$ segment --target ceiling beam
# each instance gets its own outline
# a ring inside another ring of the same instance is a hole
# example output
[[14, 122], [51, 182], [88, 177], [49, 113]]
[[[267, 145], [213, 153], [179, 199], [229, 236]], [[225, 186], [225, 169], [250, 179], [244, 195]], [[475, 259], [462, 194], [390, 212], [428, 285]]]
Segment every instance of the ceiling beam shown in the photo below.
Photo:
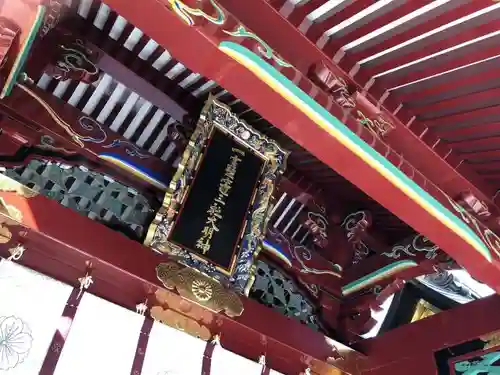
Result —
[[[347, 44], [356, 40], [370, 33], [379, 29], [387, 24], [397, 20], [423, 6], [428, 4], [431, 0], [414, 0], [410, 1], [401, 1], [399, 6], [392, 8], [390, 4], [386, 4], [385, 6], [377, 10], [377, 14], [382, 14], [371, 20], [364, 21], [362, 18], [356, 28], [353, 24], [348, 33], [343, 34], [342, 32], [340, 38], [332, 37], [327, 45], [323, 49], [325, 53], [333, 58], [339, 49], [340, 49]], [[333, 16], [328, 26], [338, 24]]]
[[381, 77], [377, 78], [385, 87], [390, 88], [396, 87], [440, 74], [445, 74], [450, 71], [500, 54], [500, 44], [498, 44], [498, 38], [493, 38], [483, 42], [479, 42], [463, 48], [449, 52], [441, 56], [437, 56], [424, 62], [416, 64]]
[[492, 89], [459, 96], [453, 98], [435, 102], [430, 104], [412, 108], [412, 112], [417, 115], [425, 116], [427, 121], [433, 117], [439, 117], [439, 113], [442, 111], [451, 111], [460, 112], [467, 110], [474, 109], [474, 106], [485, 107], [498, 103], [498, 99], [500, 96], [500, 87]]
[[470, 139], [475, 138], [486, 137], [494, 135], [500, 135], [500, 122], [491, 122], [493, 123], [488, 123], [469, 126], [463, 127], [456, 129], [446, 129], [441, 132], [438, 128], [437, 131], [440, 135], [444, 141], [449, 141], [465, 139], [469, 138]]
[[358, 0], [352, 2], [344, 8], [336, 12], [333, 17], [331, 17], [320, 22], [313, 23], [307, 31], [306, 36], [312, 41], [316, 43], [323, 35], [327, 31], [336, 25], [350, 18], [367, 7], [377, 2], [374, 0]]
[[436, 29], [456, 20], [468, 14], [471, 14], [477, 11], [492, 5], [492, 0], [475, 0], [458, 6], [451, 11], [446, 12], [411, 27], [406, 30], [369, 47], [350, 52], [339, 62], [342, 68], [346, 71], [350, 71], [354, 66], [358, 62], [382, 52], [387, 51], [396, 46], [404, 42], [412, 39]]
[[425, 120], [425, 125], [429, 127], [446, 127], [454, 125], [464, 125], [468, 124], [473, 125], [490, 122], [486, 119], [493, 117], [500, 117], [500, 105], [485, 108], [473, 110], [461, 113], [444, 116], [428, 120]]
[[[363, 71], [369, 76], [373, 76], [410, 63], [414, 62], [452, 47], [475, 40], [475, 39], [489, 34], [498, 31], [498, 19], [489, 20], [485, 19], [483, 24], [477, 25], [477, 22], [481, 20], [474, 19], [470, 26], [466, 21], [459, 27], [465, 27], [465, 30], [458, 30], [447, 37], [443, 38], [435, 39], [431, 37], [425, 39], [417, 45], [410, 45], [407, 49], [402, 49], [392, 54], [391, 58], [385, 57], [380, 63], [376, 60], [372, 61]], [[454, 51], [449, 53], [450, 54], [456, 53]], [[439, 57], [435, 58], [439, 61]], [[455, 50], [458, 52], [461, 50]], [[418, 64], [414, 66], [418, 67]]]

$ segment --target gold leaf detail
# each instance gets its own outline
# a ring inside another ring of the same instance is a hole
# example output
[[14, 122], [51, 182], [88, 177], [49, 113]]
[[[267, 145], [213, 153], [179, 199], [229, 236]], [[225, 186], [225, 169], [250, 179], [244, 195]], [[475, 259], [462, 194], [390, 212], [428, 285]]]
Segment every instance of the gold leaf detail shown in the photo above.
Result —
[[220, 283], [192, 268], [182, 266], [175, 262], [160, 263], [156, 268], [157, 277], [167, 289], [176, 290], [181, 296], [202, 306], [214, 312], [220, 312], [224, 311], [230, 317], [240, 316], [243, 311], [243, 304], [239, 297], [235, 292], [224, 287]]

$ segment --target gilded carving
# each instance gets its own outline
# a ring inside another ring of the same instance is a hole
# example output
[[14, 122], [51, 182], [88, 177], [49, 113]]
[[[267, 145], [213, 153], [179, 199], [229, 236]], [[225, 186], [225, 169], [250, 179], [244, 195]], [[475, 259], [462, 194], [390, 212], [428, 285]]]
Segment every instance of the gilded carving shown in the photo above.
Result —
[[11, 205], [6, 204], [2, 197], [0, 199], [0, 243], [4, 244], [10, 242], [12, 234], [9, 228], [10, 225], [14, 225], [18, 222], [22, 222], [22, 212], [15, 207]]
[[[276, 182], [286, 167], [288, 152], [284, 150], [273, 140], [266, 137], [250, 127], [231, 112], [230, 108], [210, 97], [201, 114], [196, 128], [183, 154], [182, 159], [165, 195], [163, 205], [149, 229], [145, 244], [160, 252], [176, 256], [182, 264], [192, 267], [212, 278], [234, 287], [238, 292], [246, 294], [249, 290], [254, 279], [253, 274], [256, 267], [252, 267], [259, 250], [259, 245], [263, 238], [266, 231], [267, 217], [270, 210], [270, 202]], [[184, 249], [168, 240], [178, 214], [187, 197], [189, 189], [189, 184], [199, 167], [204, 154], [204, 149], [209, 141], [215, 127], [239, 141], [246, 149], [265, 160], [265, 165], [261, 173], [261, 178], [256, 190], [250, 210], [250, 219], [244, 224], [243, 237], [232, 274], [223, 273], [213, 264], [199, 257], [194, 252]]]
[[16, 181], [4, 175], [0, 174], [0, 192], [13, 192], [25, 198], [30, 198], [35, 197], [38, 193]]
[[358, 109], [357, 114], [358, 118], [357, 119], [360, 124], [364, 126], [373, 134], [378, 137], [383, 137], [395, 128], [393, 124], [392, 124], [386, 120], [380, 115], [373, 119], [368, 117], [362, 112]]
[[497, 346], [500, 346], [500, 331], [498, 331], [491, 334], [480, 337], [482, 338], [480, 339], [486, 343], [485, 350], [488, 349], [493, 348]]
[[173, 328], [184, 332], [190, 335], [201, 339], [205, 341], [209, 341], [211, 339], [212, 335], [209, 329], [205, 326], [197, 322], [197, 321], [169, 308], [165, 309], [161, 306], [155, 306], [151, 308], [150, 313], [152, 318], [165, 324]]
[[193, 268], [188, 267], [184, 267], [175, 262], [160, 263], [156, 268], [157, 277], [167, 289], [176, 290], [183, 297], [215, 312], [225, 312], [228, 316], [233, 317], [240, 316], [243, 311], [243, 305], [240, 299], [236, 293], [224, 287], [215, 280], [208, 277]]

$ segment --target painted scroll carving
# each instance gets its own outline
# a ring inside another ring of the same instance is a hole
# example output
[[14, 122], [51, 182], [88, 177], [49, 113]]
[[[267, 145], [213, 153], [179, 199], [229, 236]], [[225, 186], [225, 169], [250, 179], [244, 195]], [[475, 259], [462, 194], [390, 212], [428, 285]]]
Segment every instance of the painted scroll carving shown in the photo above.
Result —
[[381, 254], [385, 256], [394, 259], [398, 259], [405, 256], [410, 257], [416, 257], [420, 254], [425, 256], [426, 259], [434, 259], [438, 254], [439, 247], [431, 242], [428, 238], [420, 234], [416, 234], [411, 240], [406, 243], [396, 245], [392, 248], [390, 252], [385, 252]]
[[355, 88], [349, 86], [343, 78], [335, 74], [328, 68], [324, 62], [320, 62], [320, 63], [313, 65], [309, 71], [308, 75], [311, 80], [331, 95], [337, 104], [346, 109], [353, 108], [357, 105], [352, 97]]
[[71, 8], [72, 4], [72, 0], [49, 0], [45, 2], [46, 10], [44, 18], [43, 23], [39, 31], [39, 36], [43, 38], [45, 36], [49, 33], [49, 31], [56, 27], [62, 20], [67, 11]]
[[354, 251], [352, 264], [357, 264], [367, 257], [371, 251], [366, 244], [362, 241], [362, 236], [371, 225], [372, 221], [370, 213], [366, 211], [358, 211], [347, 216], [343, 221], [341, 227], [345, 230], [348, 241], [351, 245]]
[[45, 73], [57, 80], [65, 81], [69, 79], [86, 83], [92, 83], [98, 80], [100, 72], [95, 63], [97, 58], [97, 54], [93, 52], [91, 48], [80, 39], [76, 39], [61, 43], [58, 47], [52, 62], [45, 68]]
[[328, 228], [328, 221], [324, 215], [320, 213], [309, 211], [303, 225], [307, 229], [312, 236], [314, 244], [323, 249], [328, 246], [328, 236], [327, 232]]

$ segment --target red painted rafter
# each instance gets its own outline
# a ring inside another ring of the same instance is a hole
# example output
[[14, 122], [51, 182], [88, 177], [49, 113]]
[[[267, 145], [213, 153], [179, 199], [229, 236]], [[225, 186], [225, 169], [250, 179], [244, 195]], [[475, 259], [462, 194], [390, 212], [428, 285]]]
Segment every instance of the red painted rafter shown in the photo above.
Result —
[[489, 136], [493, 135], [497, 132], [500, 136], [500, 122], [495, 122], [493, 123], [489, 123], [469, 126], [456, 129], [450, 129], [442, 130], [436, 129], [436, 131], [442, 138], [446, 139], [455, 138], [455, 139], [462, 138], [477, 138]]
[[327, 2], [329, 0], [311, 0], [306, 3], [301, 5], [296, 6], [289, 16], [288, 18], [289, 22], [298, 27], [307, 16], [307, 15]]
[[446, 142], [451, 145], [455, 150], [464, 150], [485, 149], [483, 150], [500, 148], [500, 136], [492, 136], [488, 137], [470, 140], [452, 141]]
[[[496, 149], [498, 150], [484, 151], [476, 152], [462, 153], [461, 156], [465, 159], [463, 160], [475, 161], [477, 162], [481, 160], [495, 159], [499, 159], [500, 161], [500, 149]], [[471, 163], [471, 166], [473, 166], [477, 163]]]
[[355, 53], [348, 53], [349, 58], [341, 61], [341, 65], [346, 71], [350, 71], [355, 63], [383, 51], [396, 46], [406, 41], [426, 33], [449, 23], [468, 14], [471, 14], [479, 10], [492, 5], [492, 0], [474, 0], [454, 9], [453, 11], [447, 12], [429, 20], [421, 23], [410, 28], [406, 31], [394, 35], [390, 38], [386, 38], [384, 41]]
[[315, 23], [309, 29], [306, 34], [314, 43], [322, 36], [324, 32], [335, 26], [348, 19], [367, 7], [377, 2], [377, 0], [358, 0], [353, 2], [338, 12], [332, 17], [326, 19], [321, 22]]
[[[478, 47], [474, 52], [467, 53], [455, 59], [449, 59], [449, 56], [454, 54], [456, 50], [448, 53], [447, 57], [448, 61], [441, 63], [439, 61], [439, 56], [433, 58], [436, 63], [427, 68], [419, 69], [418, 63], [401, 71], [396, 72], [398, 77], [391, 78], [391, 74], [389, 74], [379, 78], [383, 85], [389, 88], [399, 86], [438, 74], [442, 73], [488, 58], [495, 56], [500, 54], [500, 44], [496, 44], [485, 48]], [[468, 49], [472, 47], [464, 47]]]
[[476, 102], [479, 107], [481, 103], [490, 101], [495, 98], [498, 103], [498, 98], [500, 98], [500, 88], [494, 88], [494, 89], [483, 91], [461, 96], [454, 98], [446, 100], [441, 101], [420, 107], [412, 108], [412, 112], [417, 115], [422, 114], [431, 114], [438, 111], [456, 109], [458, 112], [465, 105], [470, 106]]
[[475, 164], [475, 168], [479, 173], [484, 174], [499, 173], [500, 171], [500, 161], [498, 160], [488, 161], [490, 162], [479, 163]]
[[395, 21], [411, 12], [424, 6], [431, 2], [431, 0], [414, 0], [402, 2], [402, 5], [376, 18], [365, 24], [360, 20], [360, 26], [356, 28], [351, 32], [344, 36], [338, 39], [330, 39], [329, 43], [323, 48], [328, 57], [333, 57], [340, 48], [349, 43], [382, 27], [391, 22]]
[[[500, 80], [500, 69], [490, 69], [485, 71], [481, 71], [480, 74], [474, 73], [469, 75], [463, 74], [462, 75], [458, 74], [443, 82], [423, 89], [410, 90], [406, 93], [401, 93], [397, 89], [394, 94], [404, 103], [412, 103], [416, 101], [423, 100], [433, 96], [438, 96], [441, 94], [455, 91], [456, 87], [465, 87], [478, 85], [482, 83]], [[417, 83], [415, 87], [419, 87]], [[413, 112], [413, 108], [409, 109]]]
[[412, 62], [454, 46], [470, 41], [498, 30], [498, 20], [496, 19], [484, 24], [470, 28], [456, 34], [452, 34], [449, 38], [436, 40], [430, 37], [427, 45], [420, 44], [415, 51], [395, 57], [381, 64], [372, 67], [368, 67], [363, 71], [369, 76], [373, 76], [380, 73], [408, 63]]
[[430, 127], [449, 125], [457, 124], [472, 120], [481, 119], [482, 117], [496, 115], [500, 115], [500, 105], [491, 107], [475, 110], [457, 114], [446, 116], [444, 116], [430, 120], [426, 120], [425, 124]]
[[286, 0], [266, 0], [268, 1], [270, 5], [272, 5], [275, 9], [280, 10], [280, 8], [288, 1]]

